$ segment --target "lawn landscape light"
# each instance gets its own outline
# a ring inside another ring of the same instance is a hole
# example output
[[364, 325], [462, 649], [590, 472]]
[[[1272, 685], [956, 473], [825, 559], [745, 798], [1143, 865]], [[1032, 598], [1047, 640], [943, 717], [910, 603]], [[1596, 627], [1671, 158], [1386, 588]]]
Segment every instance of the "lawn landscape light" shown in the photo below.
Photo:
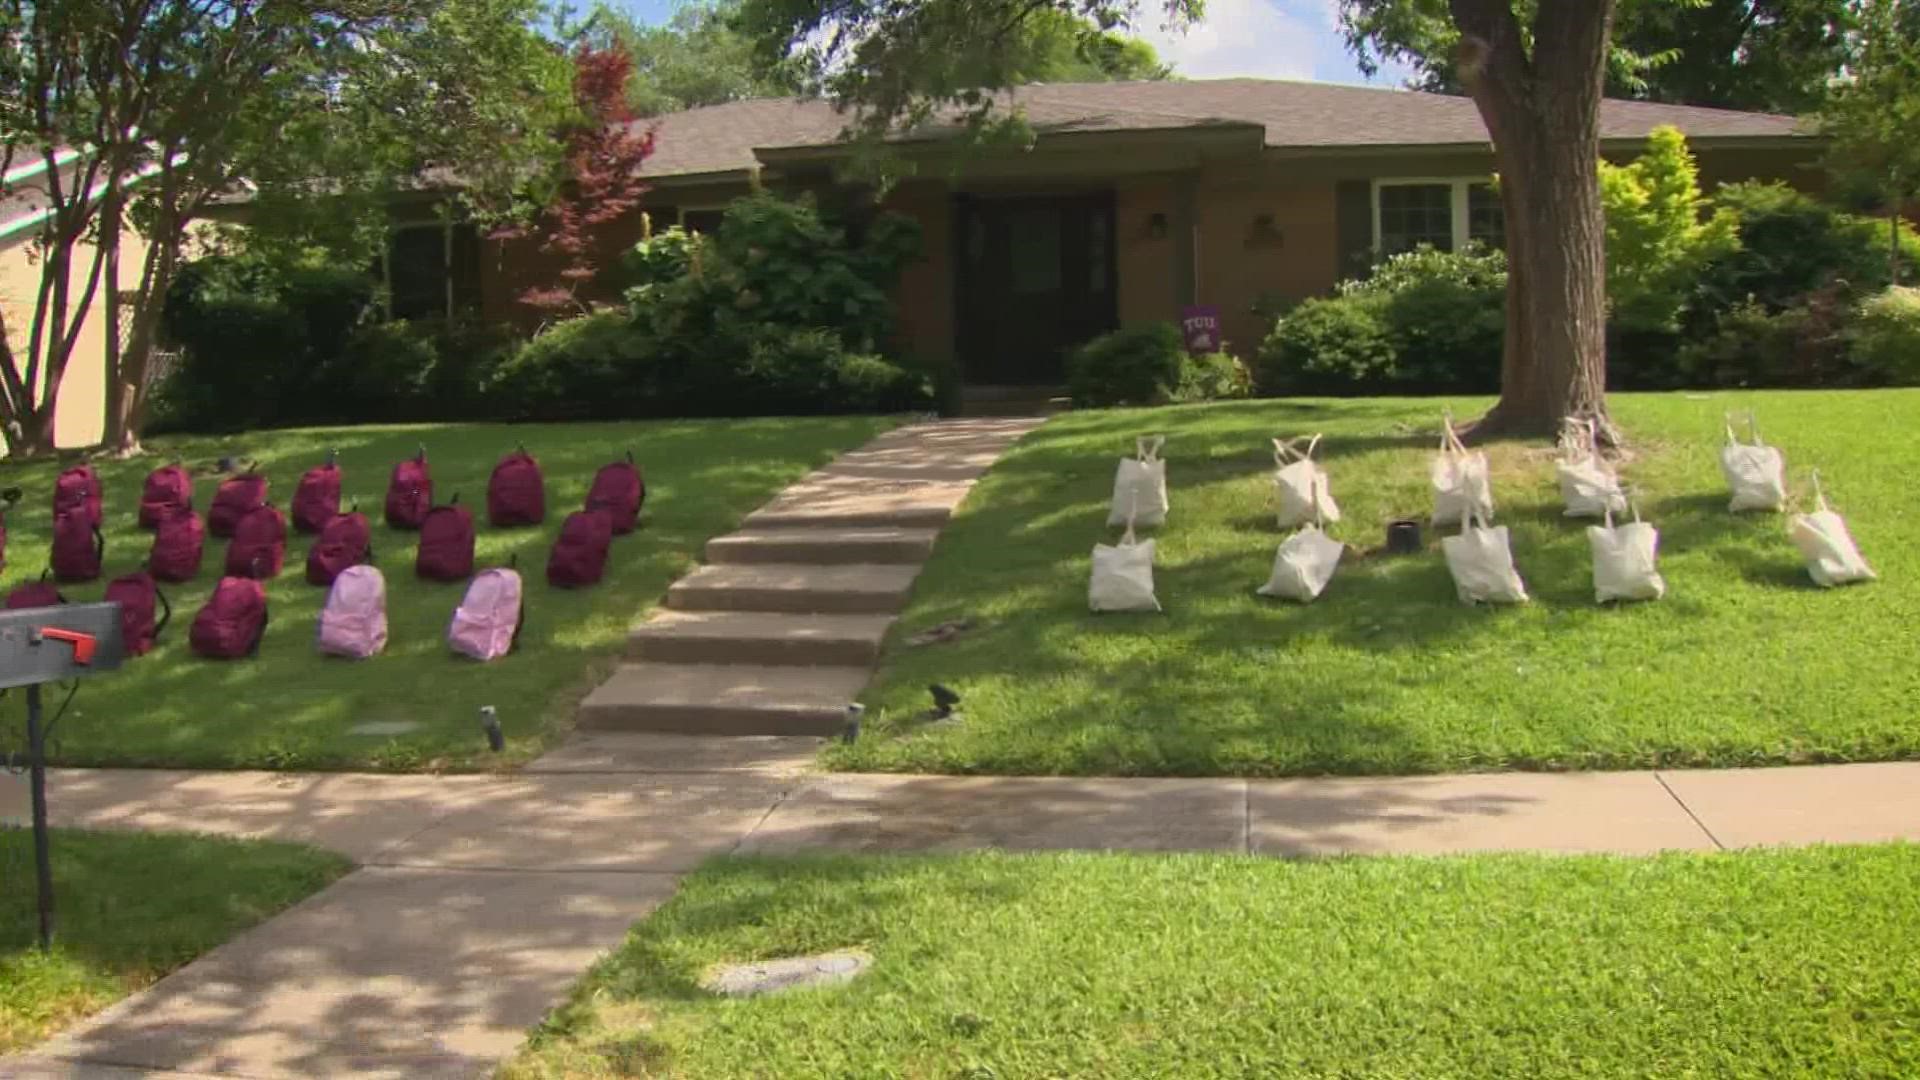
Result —
[[842, 742], [849, 745], [855, 743], [860, 735], [864, 706], [858, 703], [852, 703], [847, 706], [845, 724], [842, 734]]
[[1419, 521], [1412, 519], [1399, 519], [1388, 523], [1386, 530], [1386, 549], [1389, 554], [1402, 555], [1418, 553], [1422, 548], [1421, 527]]

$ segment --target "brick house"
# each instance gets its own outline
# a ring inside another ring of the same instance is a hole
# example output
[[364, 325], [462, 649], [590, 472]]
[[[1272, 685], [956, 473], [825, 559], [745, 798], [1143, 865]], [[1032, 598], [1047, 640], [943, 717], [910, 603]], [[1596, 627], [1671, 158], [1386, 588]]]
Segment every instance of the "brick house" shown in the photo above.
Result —
[[[882, 206], [915, 217], [924, 228], [924, 258], [904, 277], [899, 296], [903, 348], [926, 361], [954, 364], [971, 386], [1044, 386], [1061, 381], [1061, 351], [1116, 326], [1175, 319], [1187, 304], [1217, 306], [1229, 348], [1248, 354], [1266, 332], [1263, 306], [1326, 292], [1382, 255], [1426, 242], [1442, 248], [1501, 236], [1501, 208], [1488, 182], [1494, 156], [1472, 102], [1461, 97], [1313, 83], [1236, 79], [1029, 86], [1016, 94], [1037, 136], [1027, 150], [958, 152], [939, 132], [903, 139], [898, 147], [916, 174], [890, 191]], [[836, 196], [835, 166], [846, 161], [842, 117], [824, 102], [752, 99], [659, 117], [647, 207], [654, 223], [710, 229], [727, 203], [757, 182], [772, 190]], [[1671, 124], [1687, 134], [1708, 189], [1720, 182], [1761, 177], [1817, 189], [1820, 142], [1792, 117], [1608, 100], [1600, 116], [1604, 155], [1624, 161], [1638, 153], [1652, 128]], [[526, 321], [512, 298], [538, 275], [544, 257], [530, 247], [438, 233], [396, 234], [396, 263], [411, 258], [429, 279], [394, 293], [478, 308], [484, 317]], [[641, 235], [638, 215], [605, 234], [607, 253], [623, 250]], [[445, 279], [431, 276], [444, 255]]]

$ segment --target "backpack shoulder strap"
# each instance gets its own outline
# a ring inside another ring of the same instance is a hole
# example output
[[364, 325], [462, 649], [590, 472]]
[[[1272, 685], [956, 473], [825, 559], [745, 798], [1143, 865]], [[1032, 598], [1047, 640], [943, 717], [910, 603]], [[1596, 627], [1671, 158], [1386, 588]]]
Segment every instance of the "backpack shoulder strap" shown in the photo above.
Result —
[[156, 623], [153, 629], [153, 634], [156, 639], [170, 622], [173, 612], [170, 602], [165, 595], [158, 587], [157, 582], [154, 591], [155, 597], [162, 610], [161, 616]]
[[263, 599], [263, 608], [259, 626], [250, 644], [246, 655], [250, 657], [257, 657], [269, 622], [270, 612]]

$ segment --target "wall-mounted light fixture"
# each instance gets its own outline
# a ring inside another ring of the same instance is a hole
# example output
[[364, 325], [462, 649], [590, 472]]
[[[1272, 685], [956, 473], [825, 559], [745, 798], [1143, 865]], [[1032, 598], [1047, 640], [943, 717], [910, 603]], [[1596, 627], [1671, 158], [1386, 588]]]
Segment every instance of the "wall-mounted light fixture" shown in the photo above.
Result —
[[1147, 236], [1151, 239], [1158, 240], [1165, 239], [1168, 234], [1168, 220], [1165, 213], [1153, 213], [1149, 218], [1147, 224]]
[[1263, 213], [1256, 216], [1250, 225], [1246, 240], [1246, 247], [1281, 247], [1285, 238], [1272, 213]]

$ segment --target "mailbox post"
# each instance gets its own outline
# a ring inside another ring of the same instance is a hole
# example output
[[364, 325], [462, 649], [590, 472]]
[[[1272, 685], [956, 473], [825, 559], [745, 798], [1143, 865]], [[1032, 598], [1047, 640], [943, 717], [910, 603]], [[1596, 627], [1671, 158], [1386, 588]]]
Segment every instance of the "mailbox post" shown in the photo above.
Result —
[[25, 688], [30, 796], [37, 883], [39, 945], [43, 951], [50, 949], [54, 931], [54, 906], [45, 782], [46, 743], [50, 725], [44, 716], [41, 694], [42, 684], [81, 678], [117, 669], [124, 657], [119, 603], [95, 603], [0, 611], [0, 689]]

